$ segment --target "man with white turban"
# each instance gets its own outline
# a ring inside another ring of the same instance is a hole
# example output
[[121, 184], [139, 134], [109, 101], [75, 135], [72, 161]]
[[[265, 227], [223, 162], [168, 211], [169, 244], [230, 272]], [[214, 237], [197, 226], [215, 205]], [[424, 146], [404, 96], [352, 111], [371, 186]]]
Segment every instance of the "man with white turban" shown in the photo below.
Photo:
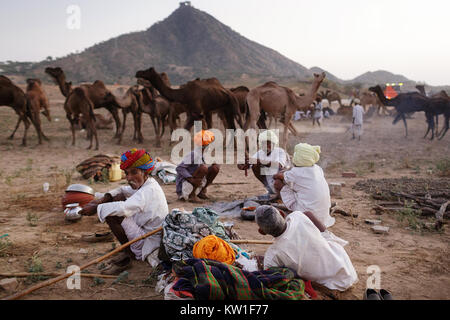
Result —
[[352, 139], [358, 138], [358, 140], [361, 140], [361, 138], [363, 131], [363, 117], [364, 113], [365, 113], [363, 108], [360, 104], [360, 100], [355, 98], [354, 102], [352, 118], [352, 127], [353, 135]]
[[288, 169], [291, 165], [290, 158], [286, 151], [281, 148], [277, 147], [279, 140], [275, 132], [271, 130], [265, 130], [258, 135], [258, 143], [259, 149], [251, 158], [251, 164], [248, 163], [244, 164], [238, 164], [238, 169], [243, 170], [251, 168], [255, 176], [264, 186], [268, 192], [268, 195], [275, 195], [276, 191], [274, 185], [274, 175], [282, 170]]
[[357, 274], [348, 255], [343, 247], [338, 243], [324, 236], [325, 226], [310, 212], [293, 211], [286, 218], [284, 213], [272, 206], [264, 205], [257, 208], [255, 214], [255, 219], [261, 234], [268, 234], [275, 237], [274, 242], [266, 251], [264, 257], [264, 269], [272, 267], [287, 267], [296, 272], [298, 276], [305, 280], [311, 280], [327, 287], [332, 290], [344, 291], [353, 285], [358, 279]]

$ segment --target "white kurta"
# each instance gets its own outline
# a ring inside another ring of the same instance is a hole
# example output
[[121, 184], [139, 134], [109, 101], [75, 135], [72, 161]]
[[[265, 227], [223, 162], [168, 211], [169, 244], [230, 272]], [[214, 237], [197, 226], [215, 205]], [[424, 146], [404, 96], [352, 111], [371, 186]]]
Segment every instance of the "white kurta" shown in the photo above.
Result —
[[363, 125], [363, 120], [364, 110], [362, 106], [358, 104], [353, 107], [353, 115], [352, 115], [354, 119], [354, 124], [357, 125]]
[[331, 217], [329, 212], [331, 205], [330, 193], [328, 184], [325, 179], [323, 171], [321, 167], [317, 165], [314, 165], [310, 167], [294, 167], [284, 173], [284, 178], [285, 186], [281, 189], [280, 194], [283, 202], [290, 211], [300, 211], [304, 212], [308, 211], [312, 212], [317, 219], [328, 228], [335, 224], [335, 219]]
[[[161, 187], [155, 179], [149, 177], [145, 183], [137, 191], [128, 186], [122, 186], [107, 192], [114, 196], [121, 194], [125, 195], [126, 201], [119, 201], [100, 204], [97, 209], [99, 219], [103, 224], [107, 216], [122, 216], [126, 218], [122, 221], [122, 226], [129, 240], [135, 239], [139, 236], [161, 227], [164, 220], [169, 211], [165, 195]], [[131, 248], [137, 259], [145, 260], [150, 254], [159, 248], [161, 240], [161, 233], [157, 233], [133, 244]]]
[[283, 169], [290, 166], [291, 164], [290, 158], [288, 154], [281, 148], [275, 147], [268, 156], [265, 151], [261, 150], [257, 151], [251, 158], [253, 164], [259, 159], [260, 162], [264, 164], [273, 163], [277, 163], [276, 165], [269, 167], [265, 168], [267, 171], [266, 175], [273, 175], [279, 172], [279, 168], [278, 164], [280, 164]]
[[358, 279], [357, 274], [344, 248], [338, 243], [323, 235], [319, 230], [306, 215], [299, 211], [295, 211], [288, 215], [286, 219], [287, 227], [283, 234], [275, 238], [274, 242], [267, 250], [264, 257], [264, 268], [266, 269], [273, 266], [286, 267], [296, 271], [299, 276], [304, 279], [314, 281], [325, 286], [330, 289], [344, 291], [354, 284]]

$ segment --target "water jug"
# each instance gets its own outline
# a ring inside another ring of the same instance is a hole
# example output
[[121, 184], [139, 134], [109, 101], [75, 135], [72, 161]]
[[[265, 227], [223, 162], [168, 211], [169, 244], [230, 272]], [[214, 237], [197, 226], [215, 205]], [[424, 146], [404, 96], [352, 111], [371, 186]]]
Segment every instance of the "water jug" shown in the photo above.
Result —
[[122, 176], [122, 171], [120, 168], [120, 167], [119, 163], [113, 163], [111, 166], [110, 170], [109, 168], [109, 178], [110, 182], [113, 182], [121, 180]]

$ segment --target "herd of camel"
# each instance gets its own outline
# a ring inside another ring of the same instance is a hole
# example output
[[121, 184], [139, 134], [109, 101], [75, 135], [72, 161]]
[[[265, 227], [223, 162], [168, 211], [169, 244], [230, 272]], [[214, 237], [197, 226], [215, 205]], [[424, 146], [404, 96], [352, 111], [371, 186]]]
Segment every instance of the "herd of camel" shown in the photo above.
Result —
[[[267, 116], [280, 119], [284, 126], [281, 144], [286, 147], [288, 130], [297, 136], [298, 132], [292, 124], [292, 119], [296, 111], [310, 111], [317, 96], [330, 101], [341, 101], [339, 96], [329, 91], [318, 93], [319, 88], [325, 77], [325, 73], [315, 74], [309, 91], [305, 94], [299, 95], [290, 89], [271, 81], [252, 89], [242, 86], [228, 89], [223, 86], [218, 79], [213, 78], [193, 80], [173, 89], [166, 73], [159, 73], [153, 68], [136, 72], [137, 84], [129, 87], [121, 96], [113, 94], [100, 79], [92, 83], [72, 87], [72, 82], [67, 82], [63, 70], [59, 67], [49, 67], [44, 70], [56, 83], [65, 99], [64, 109], [72, 131], [72, 145], [75, 145], [76, 130], [81, 126], [86, 128], [90, 142], [88, 149], [92, 148], [94, 139], [96, 151], [99, 147], [97, 131], [104, 119], [100, 114], [95, 114], [93, 109], [106, 108], [111, 114], [116, 126], [115, 136], [120, 144], [125, 128], [127, 114], [132, 113], [134, 124], [133, 140], [142, 143], [143, 139], [141, 127], [143, 113], [147, 113], [151, 119], [156, 133], [156, 146], [160, 146], [166, 122], [172, 131], [177, 128], [180, 115], [186, 113], [185, 129], [190, 130], [196, 121], [202, 121], [204, 128], [212, 128], [212, 115], [216, 113], [226, 129], [236, 129], [236, 123], [245, 130], [250, 129], [266, 129]], [[440, 113], [445, 116], [445, 124], [440, 133], [436, 132], [437, 137], [441, 140], [449, 128], [450, 110], [450, 100], [447, 94], [443, 91], [436, 95], [427, 98], [423, 86], [416, 86], [420, 92], [401, 93], [393, 99], [386, 99], [380, 86], [375, 86], [359, 96], [362, 105], [378, 106], [386, 110], [386, 106], [393, 106], [397, 112], [393, 124], [403, 119], [407, 136], [407, 128], [405, 115], [424, 110], [428, 126], [425, 138], [431, 130], [433, 140], [435, 134], [435, 121]], [[42, 131], [40, 117], [41, 112], [51, 121], [49, 102], [39, 79], [27, 79], [26, 93], [5, 76], [0, 76], [0, 105], [11, 106], [19, 116], [15, 129], [9, 138], [12, 139], [22, 121], [25, 126], [22, 144], [26, 145], [27, 130], [32, 123], [37, 131], [39, 144], [48, 139]], [[120, 118], [119, 109], [123, 115], [123, 123]]]

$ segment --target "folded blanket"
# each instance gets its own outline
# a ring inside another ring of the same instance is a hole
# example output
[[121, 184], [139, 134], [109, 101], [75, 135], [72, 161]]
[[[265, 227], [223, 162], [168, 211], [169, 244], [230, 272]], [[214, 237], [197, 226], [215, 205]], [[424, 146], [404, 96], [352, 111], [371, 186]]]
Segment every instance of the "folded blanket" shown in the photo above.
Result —
[[246, 271], [234, 266], [207, 259], [189, 259], [175, 263], [173, 268], [179, 280], [175, 284], [172, 289], [177, 291], [187, 291], [192, 293], [196, 300], [296, 300], [307, 299], [304, 292], [305, 286], [303, 280], [294, 278], [294, 274], [289, 268], [269, 268], [268, 270], [251, 272]]

